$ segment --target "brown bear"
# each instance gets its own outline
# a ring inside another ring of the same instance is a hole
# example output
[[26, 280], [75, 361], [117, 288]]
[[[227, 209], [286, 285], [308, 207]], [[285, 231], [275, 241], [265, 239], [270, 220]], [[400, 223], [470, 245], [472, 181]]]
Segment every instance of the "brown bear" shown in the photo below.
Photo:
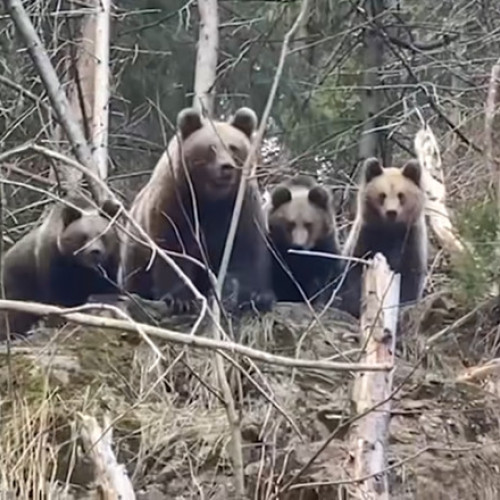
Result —
[[[48, 304], [72, 307], [84, 304], [91, 294], [108, 294], [117, 292], [117, 273], [119, 265], [119, 237], [109, 218], [116, 216], [119, 206], [110, 200], [103, 202], [100, 212], [84, 194], [75, 194], [68, 197], [55, 205], [43, 223], [22, 238], [6, 252], [4, 259], [4, 290], [6, 299], [42, 302]], [[12, 333], [24, 334], [38, 318], [29, 314], [9, 312], [0, 321], [0, 338], [6, 338], [6, 318]]]
[[[161, 248], [167, 250], [198, 290], [207, 297], [213, 287], [206, 269], [218, 274], [244, 162], [250, 150], [252, 136], [257, 124], [255, 112], [247, 108], [240, 108], [229, 122], [204, 120], [196, 109], [187, 108], [180, 112], [177, 119], [177, 133], [158, 162], [149, 181], [136, 197], [131, 208], [131, 215]], [[262, 311], [269, 310], [274, 299], [270, 279], [270, 253], [266, 243], [265, 224], [260, 195], [255, 180], [248, 180], [223, 292], [223, 303], [231, 313], [251, 307]], [[122, 267], [120, 277], [124, 289], [148, 299], [166, 301], [172, 313], [192, 312], [196, 306], [192, 292], [173, 269], [161, 257], [153, 254], [146, 242], [141, 241], [129, 223], [127, 237], [122, 248]]]
[[301, 302], [306, 300], [320, 303], [328, 300], [331, 296], [342, 268], [341, 260], [321, 256], [303, 255], [291, 253], [288, 250], [307, 250], [337, 255], [340, 253], [332, 197], [329, 191], [315, 182], [310, 176], [300, 176], [275, 187], [271, 193], [270, 204], [268, 211], [268, 223], [270, 238], [275, 251], [272, 272], [274, 292], [278, 301]]
[[[424, 213], [425, 193], [421, 184], [421, 166], [417, 160], [409, 160], [400, 167], [383, 167], [377, 158], [369, 158], [364, 163], [361, 183], [359, 188], [357, 212], [355, 220], [343, 250], [344, 255], [369, 259], [379, 252], [383, 254], [392, 270], [401, 275], [400, 304], [417, 301], [421, 296], [427, 269], [428, 238]], [[343, 308], [356, 316], [360, 315], [362, 265], [350, 262], [342, 298]]]

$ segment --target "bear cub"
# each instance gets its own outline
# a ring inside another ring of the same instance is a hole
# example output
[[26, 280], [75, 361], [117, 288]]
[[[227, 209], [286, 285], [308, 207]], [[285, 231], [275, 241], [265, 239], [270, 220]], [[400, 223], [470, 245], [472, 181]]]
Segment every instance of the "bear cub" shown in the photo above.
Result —
[[[201, 293], [207, 296], [213, 290], [206, 268], [218, 275], [244, 163], [249, 153], [252, 137], [257, 124], [257, 117], [250, 108], [240, 108], [228, 122], [205, 120], [196, 109], [187, 108], [180, 112], [177, 119], [178, 134], [170, 141], [166, 151], [157, 164], [149, 181], [135, 199], [131, 209], [132, 216], [161, 248], [167, 251]], [[265, 311], [271, 308], [274, 298], [270, 281], [271, 256], [266, 245], [265, 222], [260, 195], [255, 180], [248, 180], [223, 292], [223, 304], [232, 313], [249, 308]], [[165, 300], [173, 314], [191, 312], [197, 307], [194, 295], [169, 264], [156, 255], [151, 266], [151, 250], [139, 240], [128, 238], [123, 247], [121, 276], [126, 290], [152, 300]]]
[[[53, 207], [48, 216], [42, 224], [27, 234], [6, 252], [4, 259], [4, 282], [5, 298], [13, 300], [33, 301], [68, 307], [83, 305], [92, 294], [106, 294], [117, 293], [116, 282], [119, 263], [119, 238], [115, 228], [111, 225], [109, 219], [117, 215], [118, 205], [109, 200], [104, 202], [101, 207], [102, 213], [92, 205], [88, 198], [78, 195], [71, 195]], [[12, 333], [24, 334], [37, 321], [37, 316], [21, 313], [8, 312], [0, 325], [0, 338], [5, 338], [5, 317]]]
[[[362, 177], [358, 193], [358, 203], [356, 217], [343, 251], [344, 255], [369, 259], [379, 252], [385, 256], [391, 269], [401, 275], [400, 304], [415, 302], [421, 297], [427, 270], [428, 241], [424, 211], [425, 205], [425, 193], [421, 184], [422, 171], [419, 162], [413, 159], [406, 162], [400, 167], [383, 167], [377, 158], [369, 158], [364, 162]], [[343, 307], [355, 316], [360, 316], [362, 265], [350, 262], [345, 289], [342, 298]]]
[[324, 302], [330, 299], [342, 267], [340, 260], [326, 257], [289, 253], [288, 250], [308, 250], [338, 255], [340, 251], [338, 242], [334, 211], [330, 192], [307, 176], [301, 176], [280, 184], [271, 193], [270, 207], [268, 213], [268, 224], [271, 243], [276, 252], [272, 268], [272, 277], [275, 294], [278, 301], [298, 302], [309, 301]]

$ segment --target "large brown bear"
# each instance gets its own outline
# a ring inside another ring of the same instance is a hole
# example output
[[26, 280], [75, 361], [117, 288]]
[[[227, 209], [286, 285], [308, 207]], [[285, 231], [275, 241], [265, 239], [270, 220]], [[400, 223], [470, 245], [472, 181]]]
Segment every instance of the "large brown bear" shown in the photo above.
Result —
[[[72, 307], [84, 304], [90, 295], [116, 293], [117, 272], [119, 265], [119, 237], [109, 218], [115, 216], [119, 207], [112, 200], [103, 203], [100, 211], [92, 205], [88, 197], [81, 195], [72, 195], [55, 205], [43, 223], [22, 238], [6, 252], [4, 259], [4, 289], [6, 298], [13, 300], [33, 301], [62, 306]], [[24, 334], [38, 318], [28, 314], [11, 312], [0, 318], [0, 339], [6, 337], [5, 318], [9, 323], [11, 333]]]
[[276, 253], [272, 271], [274, 292], [278, 301], [301, 302], [305, 300], [324, 302], [330, 298], [337, 283], [336, 279], [342, 270], [341, 260], [320, 256], [302, 255], [287, 252], [291, 250], [307, 250], [337, 255], [340, 253], [332, 197], [329, 191], [307, 176], [300, 176], [275, 187], [271, 194], [270, 206], [268, 210], [268, 222], [270, 238]]
[[[421, 297], [427, 270], [428, 240], [424, 213], [425, 193], [421, 185], [421, 167], [417, 160], [409, 160], [399, 168], [395, 167], [384, 168], [377, 158], [369, 158], [364, 162], [362, 179], [358, 194], [358, 204], [356, 217], [343, 251], [344, 255], [362, 258], [372, 258], [378, 251], [385, 256], [391, 269], [401, 275], [400, 304], [413, 302]], [[342, 297], [343, 308], [356, 316], [360, 315], [362, 266], [351, 262]]]
[[[202, 118], [197, 110], [187, 108], [180, 112], [177, 119], [177, 134], [170, 142], [166, 151], [157, 164], [150, 180], [137, 196], [131, 207], [131, 215], [161, 248], [167, 250], [201, 293], [207, 296], [212, 289], [206, 267], [218, 273], [232, 215], [236, 195], [242, 172], [241, 168], [248, 155], [257, 121], [255, 113], [247, 108], [240, 108], [229, 122], [209, 121]], [[224, 305], [232, 312], [250, 307], [264, 311], [270, 309], [273, 299], [270, 277], [270, 254], [266, 244], [265, 225], [260, 196], [255, 181], [251, 179], [247, 186], [223, 292]], [[191, 312], [195, 307], [194, 295], [171, 267], [138, 238], [129, 223], [128, 230], [133, 234], [123, 244], [121, 278], [124, 289], [153, 300], [166, 300], [173, 313]]]

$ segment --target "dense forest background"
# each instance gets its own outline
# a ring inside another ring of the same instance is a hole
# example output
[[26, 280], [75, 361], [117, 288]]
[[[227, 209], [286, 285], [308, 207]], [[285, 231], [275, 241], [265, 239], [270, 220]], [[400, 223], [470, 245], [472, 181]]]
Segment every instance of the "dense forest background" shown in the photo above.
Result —
[[[490, 178], [482, 157], [483, 112], [490, 71], [498, 56], [500, 12], [495, 2], [476, 1], [450, 2], [315, 0], [293, 41], [269, 121], [264, 152], [264, 168], [260, 172], [264, 184], [292, 172], [304, 171], [318, 174], [338, 190], [339, 209], [344, 210], [359, 159], [379, 154], [387, 163], [413, 154], [413, 138], [423, 119], [428, 120], [440, 140], [451, 204], [461, 206], [464, 200], [478, 197], [468, 193], [482, 193]], [[128, 201], [144, 182], [173, 132], [176, 115], [182, 108], [191, 104], [198, 32], [198, 12], [195, 2], [174, 0], [133, 2], [122, 0], [113, 7], [111, 59], [112, 69], [110, 144], [110, 182]], [[299, 2], [221, 0], [219, 5], [220, 45], [216, 87], [216, 116], [225, 117], [241, 105], [251, 106], [261, 116], [272, 83], [283, 37], [297, 15]], [[0, 60], [2, 83], [0, 118], [0, 146], [4, 151], [28, 140], [54, 143], [54, 126], [43, 107], [47, 100], [42, 86], [8, 16], [0, 18], [2, 52]], [[69, 85], [78, 79], [73, 65], [81, 31], [80, 23], [85, 10], [81, 3], [55, 1], [26, 3], [62, 81]], [[20, 168], [45, 176], [43, 158], [25, 159], [8, 173], [16, 179]], [[15, 86], [31, 91], [34, 100]], [[16, 199], [23, 194], [16, 189]]]

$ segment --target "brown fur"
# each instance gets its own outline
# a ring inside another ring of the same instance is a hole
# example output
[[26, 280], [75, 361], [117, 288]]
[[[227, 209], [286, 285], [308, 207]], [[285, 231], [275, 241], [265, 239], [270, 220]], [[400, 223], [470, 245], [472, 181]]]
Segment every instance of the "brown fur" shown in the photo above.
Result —
[[[185, 109], [178, 116], [178, 133], [170, 142], [166, 151], [157, 164], [150, 180], [137, 196], [132, 205], [131, 215], [161, 248], [188, 256], [208, 265], [217, 274], [228, 230], [241, 173], [241, 168], [249, 152], [251, 138], [256, 125], [256, 117], [253, 111], [242, 107], [229, 122], [206, 122], [194, 109]], [[270, 260], [264, 237], [264, 222], [259, 193], [255, 182], [250, 181], [247, 186], [226, 283], [237, 287], [238, 305], [252, 299], [259, 308], [259, 301], [264, 309], [269, 307], [270, 284], [268, 285]], [[139, 240], [130, 226], [134, 237], [126, 239], [123, 246], [121, 278], [125, 289], [146, 298], [167, 300], [172, 306], [174, 312], [182, 312], [191, 309], [194, 297], [172, 268], [157, 255], [150, 267], [151, 251], [145, 243]], [[208, 294], [210, 287], [207, 274], [202, 267], [191, 259], [179, 257], [175, 261], [203, 294]]]
[[309, 300], [315, 298], [328, 299], [333, 291], [331, 286], [341, 270], [340, 261], [324, 257], [288, 253], [289, 249], [314, 251], [332, 254], [339, 254], [335, 216], [330, 192], [309, 177], [302, 176], [280, 184], [272, 191], [268, 217], [270, 237], [276, 253], [273, 263], [273, 286], [278, 301], [304, 301], [304, 296]]
[[[421, 168], [417, 160], [407, 161], [401, 168], [391, 167], [384, 168], [376, 158], [370, 158], [365, 161], [363, 168], [363, 176], [358, 195], [358, 205], [356, 217], [343, 251], [344, 255], [362, 258], [372, 258], [379, 251], [387, 258], [390, 267], [396, 272], [401, 274], [401, 288], [400, 303], [414, 302], [421, 297], [427, 268], [427, 247], [428, 243], [424, 212], [425, 202], [425, 194], [421, 186]], [[343, 297], [344, 308], [359, 316], [361, 296], [361, 265], [349, 263], [350, 270], [347, 277]]]
[[[91, 294], [105, 294], [115, 292], [119, 257], [119, 239], [115, 229], [110, 226], [109, 218], [115, 215], [118, 207], [112, 202], [106, 201], [101, 208], [103, 215], [93, 208], [88, 198], [79, 195], [70, 197], [55, 205], [43, 223], [20, 239], [4, 256], [4, 291], [7, 299], [39, 302], [70, 307], [83, 305]], [[5, 319], [12, 333], [24, 334], [36, 320], [36, 316], [20, 313], [9, 313], [1, 318], [0, 331], [0, 339], [6, 337]]]

